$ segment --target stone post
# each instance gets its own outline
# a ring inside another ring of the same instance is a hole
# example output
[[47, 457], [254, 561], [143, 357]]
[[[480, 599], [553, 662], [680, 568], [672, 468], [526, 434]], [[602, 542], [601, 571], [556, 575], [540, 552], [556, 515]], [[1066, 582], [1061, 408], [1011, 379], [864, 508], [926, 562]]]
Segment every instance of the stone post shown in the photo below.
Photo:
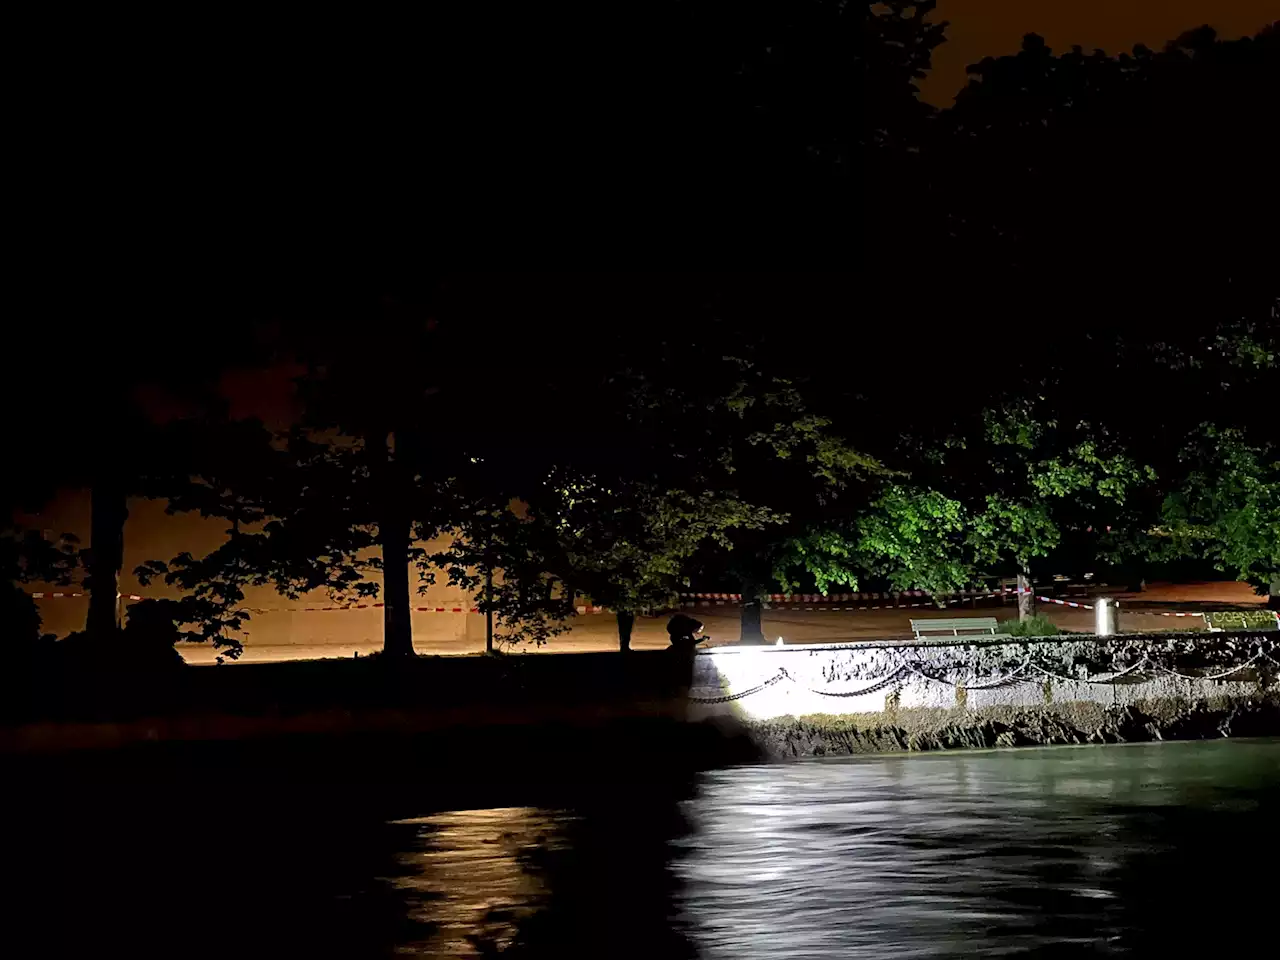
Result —
[[1099, 636], [1112, 636], [1118, 633], [1118, 602], [1111, 598], [1098, 598], [1095, 603], [1095, 634]]

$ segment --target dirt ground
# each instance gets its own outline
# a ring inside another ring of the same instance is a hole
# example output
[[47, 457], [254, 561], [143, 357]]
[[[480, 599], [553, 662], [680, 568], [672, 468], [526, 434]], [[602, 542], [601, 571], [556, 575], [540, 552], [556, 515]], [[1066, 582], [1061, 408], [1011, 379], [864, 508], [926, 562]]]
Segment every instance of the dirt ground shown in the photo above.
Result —
[[[255, 662], [369, 655], [381, 648], [381, 610], [342, 611], [264, 615], [254, 620], [242, 661]], [[814, 643], [910, 637], [911, 618], [989, 616], [1005, 619], [1017, 615], [1012, 601], [980, 600], [951, 605], [945, 611], [927, 608], [853, 611], [815, 608], [781, 608], [764, 611], [764, 631], [770, 640], [781, 636], [787, 643]], [[1220, 583], [1152, 584], [1142, 593], [1109, 592], [1120, 601], [1121, 631], [1148, 632], [1205, 629], [1202, 618], [1161, 616], [1165, 613], [1262, 606], [1263, 601], [1246, 584]], [[484, 620], [474, 613], [415, 613], [414, 618], [416, 649], [423, 655], [457, 655], [478, 653], [484, 649]], [[617, 649], [616, 624], [611, 614], [591, 614], [577, 617], [572, 630], [541, 648], [541, 652], [585, 652]], [[712, 644], [737, 642], [739, 635], [739, 607], [730, 603], [689, 608], [688, 612], [702, 620]], [[1093, 611], [1041, 603], [1038, 610], [1064, 629], [1089, 632], [1093, 625]], [[633, 636], [633, 648], [644, 649], [667, 647], [666, 616], [638, 619]], [[212, 663], [215, 655], [209, 647], [191, 646], [182, 651], [189, 663]]]

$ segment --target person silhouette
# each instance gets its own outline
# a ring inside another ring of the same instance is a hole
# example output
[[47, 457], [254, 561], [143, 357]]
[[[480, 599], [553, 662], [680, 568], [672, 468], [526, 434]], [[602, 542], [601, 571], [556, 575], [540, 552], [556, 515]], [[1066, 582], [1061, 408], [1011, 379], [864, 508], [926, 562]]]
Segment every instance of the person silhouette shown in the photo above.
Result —
[[707, 639], [702, 633], [704, 623], [685, 614], [680, 613], [673, 616], [668, 622], [667, 629], [670, 639], [671, 649], [681, 652], [691, 653], [697, 644]]

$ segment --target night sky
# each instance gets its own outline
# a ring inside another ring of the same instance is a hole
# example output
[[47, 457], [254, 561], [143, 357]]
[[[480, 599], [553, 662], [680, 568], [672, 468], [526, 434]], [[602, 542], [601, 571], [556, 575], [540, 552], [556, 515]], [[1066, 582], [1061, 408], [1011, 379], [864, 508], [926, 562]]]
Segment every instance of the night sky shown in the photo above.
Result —
[[1098, 47], [1113, 55], [1130, 51], [1137, 42], [1156, 49], [1186, 30], [1208, 22], [1226, 39], [1256, 33], [1262, 26], [1280, 17], [1280, 0], [939, 0], [935, 18], [950, 21], [946, 42], [935, 52], [933, 73], [922, 85], [923, 98], [939, 106], [948, 106], [957, 91], [965, 84], [965, 67], [984, 57], [1016, 53], [1026, 32], [1039, 33], [1054, 50], [1065, 50], [1078, 43], [1088, 51]]

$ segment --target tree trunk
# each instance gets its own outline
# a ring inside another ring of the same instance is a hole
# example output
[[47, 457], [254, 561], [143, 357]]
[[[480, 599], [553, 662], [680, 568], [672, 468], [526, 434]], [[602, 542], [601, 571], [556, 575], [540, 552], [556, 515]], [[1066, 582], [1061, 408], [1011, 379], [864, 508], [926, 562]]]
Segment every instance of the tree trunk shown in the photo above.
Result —
[[1135, 565], [1125, 567], [1125, 577], [1127, 592], [1138, 593], [1145, 591], [1145, 571], [1140, 567]]
[[740, 643], [765, 644], [766, 640], [762, 630], [762, 603], [754, 589], [750, 591], [744, 590], [741, 609], [740, 626]]
[[1271, 579], [1269, 590], [1268, 609], [1280, 611], [1280, 575]]
[[1019, 621], [1025, 621], [1035, 616], [1036, 608], [1029, 565], [1024, 561], [1019, 561], [1019, 571], [1017, 577]]
[[616, 617], [618, 628], [620, 651], [625, 653], [631, 649], [631, 640], [635, 619], [635, 613], [631, 611], [616, 610]]
[[90, 596], [85, 630], [91, 635], [104, 636], [111, 634], [118, 626], [119, 577], [123, 561], [124, 526], [128, 516], [127, 491], [117, 476], [102, 477], [95, 483], [91, 495], [90, 554], [88, 564], [86, 586]]
[[384, 616], [384, 654], [394, 656], [414, 656], [410, 604], [409, 545], [411, 524], [407, 511], [402, 488], [393, 482], [389, 486], [383, 501], [378, 537], [382, 555]]
[[384, 616], [384, 656], [409, 657], [414, 656], [410, 601], [409, 549], [413, 522], [409, 512], [410, 481], [404, 474], [404, 439], [389, 431], [386, 437], [387, 460], [384, 469], [378, 529], [378, 539], [382, 555]]
[[486, 628], [486, 653], [493, 654], [494, 636], [493, 611], [492, 607], [493, 599], [493, 574], [491, 562], [491, 558], [486, 558], [485, 585], [485, 598], [486, 608], [485, 612]]

